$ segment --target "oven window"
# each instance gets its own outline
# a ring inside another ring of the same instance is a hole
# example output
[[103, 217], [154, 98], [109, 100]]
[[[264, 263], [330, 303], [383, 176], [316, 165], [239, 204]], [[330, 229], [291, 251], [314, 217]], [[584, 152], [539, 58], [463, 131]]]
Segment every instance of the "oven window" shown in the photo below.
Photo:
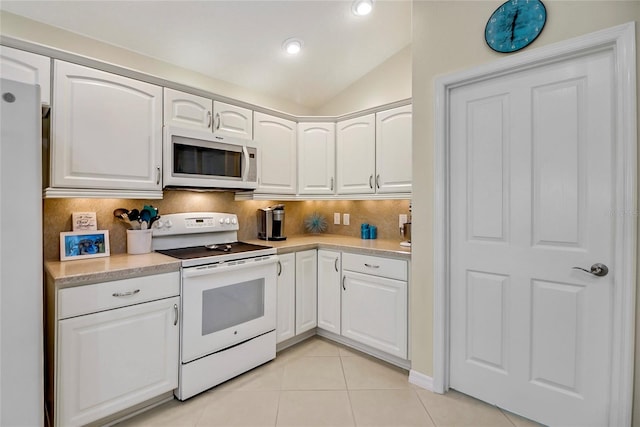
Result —
[[174, 165], [173, 173], [236, 178], [241, 178], [242, 156], [241, 152], [232, 151], [221, 149], [196, 146], [174, 143], [173, 149], [174, 157], [173, 161]]
[[202, 335], [211, 334], [264, 316], [264, 299], [265, 279], [263, 278], [203, 291], [202, 306]]

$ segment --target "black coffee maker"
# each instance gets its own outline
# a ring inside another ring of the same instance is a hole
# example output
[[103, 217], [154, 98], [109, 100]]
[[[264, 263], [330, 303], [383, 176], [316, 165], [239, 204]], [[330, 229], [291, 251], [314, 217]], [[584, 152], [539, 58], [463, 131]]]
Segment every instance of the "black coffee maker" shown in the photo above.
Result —
[[270, 240], [277, 241], [286, 240], [286, 236], [284, 235], [285, 217], [284, 205], [279, 204], [270, 207], [258, 209], [258, 238], [264, 240]]

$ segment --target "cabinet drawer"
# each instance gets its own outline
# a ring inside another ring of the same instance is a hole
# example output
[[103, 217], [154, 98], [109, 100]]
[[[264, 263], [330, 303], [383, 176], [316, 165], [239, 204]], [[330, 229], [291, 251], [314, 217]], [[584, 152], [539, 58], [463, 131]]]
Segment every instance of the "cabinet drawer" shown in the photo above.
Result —
[[179, 295], [180, 281], [178, 272], [173, 272], [162, 274], [133, 278], [63, 289], [58, 292], [58, 319], [62, 319], [140, 303]]
[[403, 260], [394, 259], [365, 255], [348, 253], [344, 253], [342, 267], [346, 270], [406, 281], [408, 279], [407, 266], [407, 262]]

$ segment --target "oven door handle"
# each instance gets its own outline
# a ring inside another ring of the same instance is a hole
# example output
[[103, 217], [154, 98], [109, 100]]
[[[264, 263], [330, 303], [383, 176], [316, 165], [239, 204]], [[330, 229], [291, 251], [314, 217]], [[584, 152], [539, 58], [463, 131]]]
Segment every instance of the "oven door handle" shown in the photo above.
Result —
[[267, 256], [259, 258], [259, 260], [254, 259], [235, 261], [231, 261], [218, 264], [212, 264], [203, 266], [183, 268], [182, 273], [183, 278], [187, 278], [213, 274], [220, 272], [226, 272], [248, 268], [255, 268], [273, 264], [275, 266], [278, 260], [277, 256]]

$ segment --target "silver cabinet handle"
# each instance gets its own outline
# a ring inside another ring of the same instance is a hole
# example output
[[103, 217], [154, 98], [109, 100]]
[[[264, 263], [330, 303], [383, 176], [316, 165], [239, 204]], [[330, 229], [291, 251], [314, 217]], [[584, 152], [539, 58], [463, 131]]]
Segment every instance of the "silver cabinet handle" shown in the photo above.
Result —
[[208, 119], [207, 123], [207, 128], [211, 128], [212, 122], [212, 113], [211, 111], [207, 111], [207, 119]]
[[379, 184], [380, 179], [380, 175], [379, 173], [376, 177], [376, 186], [378, 190], [380, 187], [380, 182]]
[[595, 276], [602, 277], [606, 276], [608, 274], [609, 270], [607, 266], [601, 263], [594, 263], [590, 268], [590, 270], [585, 269], [580, 267], [572, 267], [572, 269], [577, 269], [591, 274]]
[[278, 259], [277, 263], [278, 269], [277, 275], [278, 277], [281, 276], [282, 270], [282, 265], [280, 261]]
[[338, 258], [337, 256], [335, 260], [334, 267], [336, 272], [339, 272], [338, 267]]
[[215, 125], [215, 130], [219, 130], [221, 123], [221, 118], [219, 113], [216, 113], [215, 119], [216, 127]]
[[369, 182], [370, 189], [373, 189], [373, 175], [374, 174], [370, 175]]
[[135, 289], [137, 290], [126, 292], [124, 292], [120, 293], [120, 292], [111, 294], [114, 297], [122, 297], [131, 296], [136, 294], [140, 292], [140, 289]]
[[178, 305], [176, 304], [174, 304], [174, 326], [177, 325], [179, 313], [178, 310]]
[[345, 292], [346, 290], [345, 282], [346, 276], [343, 276], [342, 281], [342, 287]]
[[366, 263], [364, 265], [369, 268], [372, 268], [377, 269], [381, 267], [378, 265], [374, 265]]
[[330, 190], [333, 191], [334, 189], [334, 178], [332, 177], [331, 179]]
[[156, 185], [158, 185], [160, 184], [161, 174], [161, 170], [160, 166], [157, 166], [156, 169]]

